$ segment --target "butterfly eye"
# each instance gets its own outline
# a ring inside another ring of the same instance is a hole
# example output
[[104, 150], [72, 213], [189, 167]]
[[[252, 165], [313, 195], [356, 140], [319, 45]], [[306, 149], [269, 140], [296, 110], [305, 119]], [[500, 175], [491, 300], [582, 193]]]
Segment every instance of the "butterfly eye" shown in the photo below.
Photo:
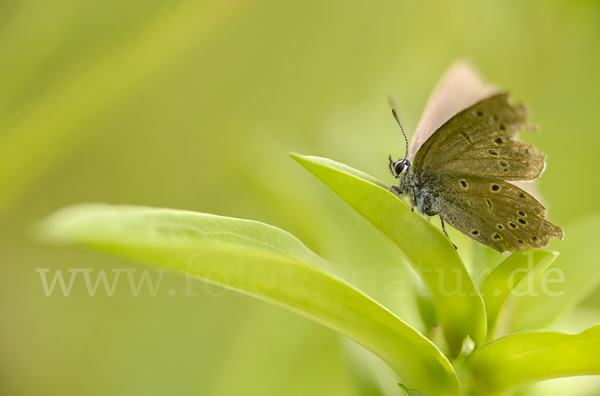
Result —
[[402, 173], [406, 166], [407, 165], [403, 162], [399, 162], [395, 164], [395, 168], [394, 169], [396, 174], [398, 175]]

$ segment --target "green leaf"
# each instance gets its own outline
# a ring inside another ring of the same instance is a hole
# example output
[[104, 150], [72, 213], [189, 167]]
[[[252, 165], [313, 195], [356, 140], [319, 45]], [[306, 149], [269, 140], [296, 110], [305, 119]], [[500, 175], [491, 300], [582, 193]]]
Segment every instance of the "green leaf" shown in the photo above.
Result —
[[327, 272], [325, 268], [327, 263], [307, 248], [294, 236], [277, 228], [258, 222], [177, 210], [93, 204], [66, 208], [53, 215], [42, 224], [41, 233], [47, 241], [83, 245], [150, 262], [193, 275], [212, 283], [250, 295], [292, 311], [339, 332], [373, 352], [390, 365], [400, 377], [412, 386], [419, 385], [434, 395], [458, 392], [458, 380], [450, 363], [434, 344], [382, 306], [354, 287]]
[[600, 273], [598, 269], [600, 265], [600, 256], [597, 246], [600, 236], [600, 212], [565, 228], [565, 240], [560, 242], [561, 248], [561, 257], [548, 272], [548, 279], [555, 283], [548, 282], [540, 284], [535, 284], [532, 294], [516, 298], [513, 314], [511, 331], [516, 331], [546, 327], [557, 319], [560, 315], [569, 313], [577, 304], [597, 287], [600, 282]]
[[292, 157], [329, 187], [360, 214], [391, 239], [400, 249], [406, 259], [420, 275], [431, 290], [436, 317], [443, 329], [446, 340], [454, 356], [459, 354], [463, 341], [468, 334], [478, 345], [484, 341], [486, 324], [483, 300], [455, 249], [442, 232], [413, 212], [399, 199], [387, 190], [382, 182], [374, 181], [372, 177], [364, 177], [363, 173], [325, 158], [291, 154]]
[[475, 383], [489, 394], [498, 393], [523, 383], [562, 377], [585, 375], [600, 375], [600, 325], [596, 325], [579, 334], [562, 333], [551, 331], [527, 331], [503, 337], [485, 344], [478, 349], [466, 360], [473, 372], [476, 379]]
[[467, 336], [463, 342], [461, 349], [460, 355], [459, 355], [458, 359], [463, 359], [467, 357], [474, 351], [475, 347], [475, 345], [472, 339], [468, 336]]
[[481, 293], [485, 303], [487, 318], [488, 334], [492, 334], [497, 322], [502, 307], [514, 288], [531, 272], [538, 266], [542, 268], [542, 272], [557, 258], [558, 252], [540, 250], [536, 249], [529, 249], [516, 252], [512, 254], [499, 265], [495, 269], [488, 277], [481, 289]]
[[397, 385], [399, 385], [405, 396], [427, 396], [427, 395], [417, 390], [411, 389], [400, 383]]

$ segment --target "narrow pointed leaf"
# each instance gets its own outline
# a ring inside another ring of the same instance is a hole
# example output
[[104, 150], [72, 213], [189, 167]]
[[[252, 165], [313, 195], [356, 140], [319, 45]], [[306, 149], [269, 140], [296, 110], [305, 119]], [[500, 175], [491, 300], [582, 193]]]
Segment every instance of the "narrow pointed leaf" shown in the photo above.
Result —
[[558, 252], [540, 250], [538, 249], [530, 249], [516, 252], [512, 254], [496, 267], [486, 280], [481, 290], [482, 295], [485, 303], [488, 325], [488, 333], [491, 334], [494, 329], [502, 307], [513, 290], [521, 281], [525, 277], [537, 267], [542, 267], [542, 272], [558, 257]]
[[406, 386], [402, 384], [398, 384], [402, 391], [404, 396], [428, 396], [423, 393], [417, 390], [407, 388]]
[[474, 373], [477, 385], [491, 394], [495, 394], [524, 383], [562, 377], [600, 374], [600, 324], [578, 334], [563, 333], [550, 331], [527, 331], [503, 337], [485, 344], [474, 352], [466, 361]]
[[484, 341], [486, 324], [483, 300], [455, 249], [442, 232], [413, 212], [396, 196], [385, 189], [383, 182], [373, 182], [371, 177], [361, 177], [362, 173], [328, 159], [316, 157], [292, 154], [292, 157], [329, 187], [360, 214], [391, 239], [400, 249], [406, 259], [420, 275], [431, 290], [436, 317], [443, 329], [446, 340], [455, 357], [459, 354], [464, 339], [468, 334], [478, 345]]
[[94, 204], [66, 208], [47, 219], [41, 228], [42, 236], [49, 241], [87, 246], [150, 262], [196, 276], [209, 282], [244, 293], [285, 308], [326, 326], [344, 335], [370, 350], [390, 365], [408, 385], [422, 387], [433, 395], [458, 392], [458, 380], [451, 365], [435, 345], [388, 310], [354, 287], [327, 272], [325, 262], [289, 233], [262, 223], [178, 210]]

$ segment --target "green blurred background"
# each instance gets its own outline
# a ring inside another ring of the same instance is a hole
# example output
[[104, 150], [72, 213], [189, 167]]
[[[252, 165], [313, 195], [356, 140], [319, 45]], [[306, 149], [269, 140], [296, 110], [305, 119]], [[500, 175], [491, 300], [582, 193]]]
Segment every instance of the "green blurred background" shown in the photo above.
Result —
[[[396, 250], [374, 229], [286, 155], [291, 151], [333, 158], [391, 183], [386, 155], [401, 156], [405, 147], [387, 104], [388, 94], [395, 94], [408, 131], [414, 130], [431, 89], [455, 58], [469, 57], [490, 81], [500, 85], [528, 104], [541, 133], [523, 137], [548, 155], [548, 168], [538, 185], [550, 209], [550, 218], [565, 228], [597, 212], [600, 172], [600, 4], [596, 1], [460, 1], [450, 2], [379, 0], [366, 2], [241, 0], [219, 1], [147, 0], [55, 1], [1, 0], [0, 5], [0, 395], [154, 395], [177, 394], [228, 395], [358, 395], [346, 345], [331, 331], [274, 306], [194, 280], [195, 296], [184, 296], [185, 277], [167, 272], [155, 297], [145, 288], [134, 298], [124, 275], [111, 298], [101, 289], [91, 298], [80, 275], [68, 297], [56, 290], [46, 298], [37, 269], [63, 270], [86, 268], [97, 271], [124, 268], [155, 271], [152, 267], [84, 251], [39, 246], [31, 235], [35, 223], [59, 207], [80, 202], [106, 202], [178, 208], [262, 221], [290, 231], [331, 263], [334, 270], [419, 327], [413, 300], [390, 292], [390, 282], [412, 279]], [[599, 318], [600, 297], [592, 294], [583, 304], [587, 317]]]

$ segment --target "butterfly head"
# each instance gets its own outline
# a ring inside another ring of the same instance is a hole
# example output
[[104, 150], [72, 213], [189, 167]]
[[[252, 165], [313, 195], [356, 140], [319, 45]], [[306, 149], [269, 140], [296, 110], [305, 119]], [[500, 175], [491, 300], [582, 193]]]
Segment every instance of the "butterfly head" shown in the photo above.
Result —
[[411, 166], [411, 161], [407, 158], [401, 158], [395, 161], [392, 158], [389, 154], [389, 167], [390, 171], [395, 178], [398, 178], [409, 173]]

